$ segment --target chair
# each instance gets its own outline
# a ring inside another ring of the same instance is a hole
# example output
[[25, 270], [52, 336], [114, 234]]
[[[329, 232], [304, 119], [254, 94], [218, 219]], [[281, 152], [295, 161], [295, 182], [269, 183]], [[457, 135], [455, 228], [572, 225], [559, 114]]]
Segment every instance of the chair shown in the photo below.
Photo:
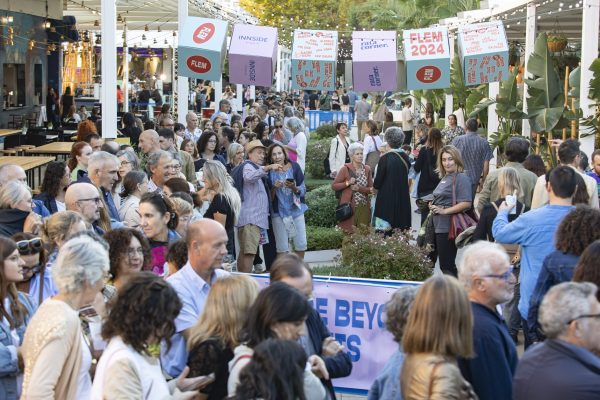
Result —
[[12, 114], [10, 115], [11, 121], [8, 122], [7, 126], [8, 128], [19, 129], [23, 126], [23, 116], [21, 115], [16, 114]]

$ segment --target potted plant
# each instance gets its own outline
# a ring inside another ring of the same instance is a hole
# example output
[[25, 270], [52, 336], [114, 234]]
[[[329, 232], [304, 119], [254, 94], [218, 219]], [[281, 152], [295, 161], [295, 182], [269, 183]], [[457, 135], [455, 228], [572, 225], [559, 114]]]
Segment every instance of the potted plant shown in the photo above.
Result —
[[559, 52], [565, 49], [568, 43], [568, 40], [566, 36], [562, 34], [554, 32], [549, 34], [548, 33], [547, 42], [548, 49], [552, 52]]

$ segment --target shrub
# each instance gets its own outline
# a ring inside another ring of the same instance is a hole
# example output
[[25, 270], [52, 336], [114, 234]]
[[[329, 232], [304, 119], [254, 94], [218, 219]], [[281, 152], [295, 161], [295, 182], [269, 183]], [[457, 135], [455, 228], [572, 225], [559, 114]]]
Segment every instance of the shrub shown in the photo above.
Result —
[[400, 280], [422, 281], [428, 278], [433, 273], [433, 264], [427, 256], [429, 249], [416, 247], [409, 233], [395, 232], [391, 236], [386, 236], [368, 229], [362, 229], [345, 238], [343, 243], [341, 261], [343, 265], [349, 267], [353, 277]]
[[329, 124], [324, 124], [320, 126], [314, 131], [314, 134], [315, 138], [323, 139], [327, 138], [330, 139], [336, 136], [337, 132], [334, 125]]
[[333, 227], [336, 225], [335, 216], [335, 210], [338, 204], [338, 201], [331, 187], [329, 186], [322, 186], [311, 191], [306, 194], [305, 199], [309, 208], [305, 214], [305, 221], [307, 226]]
[[310, 226], [306, 227], [307, 232], [308, 250], [311, 251], [335, 249], [338, 249], [342, 247], [343, 233], [339, 228], [333, 228]]
[[332, 182], [333, 182], [332, 179], [319, 179], [305, 178], [305, 179], [304, 183], [306, 187], [306, 191], [309, 192], [313, 190], [323, 186], [328, 186], [329, 188]]
[[331, 139], [320, 139], [316, 140], [310, 140], [307, 145], [306, 166], [306, 174], [315, 179], [321, 179], [326, 178], [323, 163], [325, 158], [328, 157]]

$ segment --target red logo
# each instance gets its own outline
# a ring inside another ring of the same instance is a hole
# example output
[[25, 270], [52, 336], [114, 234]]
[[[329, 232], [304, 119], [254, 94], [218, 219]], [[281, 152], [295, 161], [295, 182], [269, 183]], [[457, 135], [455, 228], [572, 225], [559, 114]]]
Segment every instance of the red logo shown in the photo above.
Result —
[[434, 66], [424, 66], [419, 69], [416, 73], [416, 78], [421, 82], [426, 84], [430, 84], [435, 82], [440, 79], [441, 75], [441, 71], [438, 67]]
[[204, 43], [210, 40], [214, 34], [216, 30], [214, 24], [207, 22], [197, 27], [193, 34], [193, 41], [198, 44]]
[[195, 55], [188, 58], [186, 62], [187, 65], [190, 70], [196, 73], [205, 73], [211, 70], [212, 66], [210, 61], [206, 58], [199, 55]]

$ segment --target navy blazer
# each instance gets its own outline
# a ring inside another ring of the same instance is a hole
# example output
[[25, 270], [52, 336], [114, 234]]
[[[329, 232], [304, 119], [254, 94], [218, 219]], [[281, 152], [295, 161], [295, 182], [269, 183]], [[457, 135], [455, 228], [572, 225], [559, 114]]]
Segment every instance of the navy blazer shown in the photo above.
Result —
[[41, 201], [45, 208], [49, 211], [50, 215], [55, 213], [58, 211], [56, 203], [55, 198], [50, 197], [48, 193], [44, 192], [43, 192], [33, 197], [36, 200]]

